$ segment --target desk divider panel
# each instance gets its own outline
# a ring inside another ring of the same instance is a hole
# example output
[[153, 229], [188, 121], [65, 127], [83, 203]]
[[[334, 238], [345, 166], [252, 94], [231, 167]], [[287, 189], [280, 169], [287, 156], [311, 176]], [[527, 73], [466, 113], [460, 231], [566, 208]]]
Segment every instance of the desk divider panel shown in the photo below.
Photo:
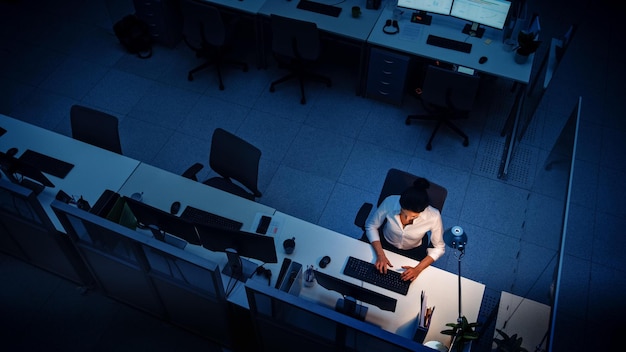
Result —
[[114, 222], [64, 203], [55, 200], [52, 207], [104, 293], [112, 298], [148, 312], [174, 324], [215, 341], [225, 346], [229, 346], [231, 342], [229, 310], [218, 265], [208, 260], [158, 240], [148, 235], [131, 229]]
[[300, 352], [336, 350], [347, 351], [431, 351], [433, 350], [419, 343], [384, 330], [377, 326], [353, 318], [326, 307], [301, 298], [267, 285], [261, 281], [249, 280], [246, 284], [246, 292], [250, 306], [250, 310], [260, 350], [267, 351], [292, 351], [296, 350]]
[[90, 285], [93, 280], [86, 267], [67, 236], [56, 229], [38, 199], [36, 194], [32, 190], [10, 182], [3, 177], [0, 181], [0, 250], [36, 266], [79, 284], [86, 286]]

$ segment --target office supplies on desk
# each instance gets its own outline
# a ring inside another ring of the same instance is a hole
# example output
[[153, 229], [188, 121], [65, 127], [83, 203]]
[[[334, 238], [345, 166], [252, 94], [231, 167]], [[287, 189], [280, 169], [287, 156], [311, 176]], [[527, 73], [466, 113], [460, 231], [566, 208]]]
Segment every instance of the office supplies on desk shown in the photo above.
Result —
[[66, 177], [69, 172], [71, 171], [74, 166], [73, 164], [69, 163], [47, 155], [31, 150], [26, 150], [19, 158], [20, 161], [27, 163], [36, 167], [43, 172], [62, 179]]
[[342, 8], [337, 6], [329, 5], [313, 1], [307, 0], [300, 0], [297, 6], [298, 9], [300, 9], [317, 13], [334, 17], [338, 17], [342, 10]]
[[347, 275], [380, 287], [403, 295], [407, 295], [411, 281], [403, 281], [399, 272], [388, 270], [386, 274], [383, 274], [378, 271], [373, 263], [370, 263], [360, 259], [350, 256], [342, 274]]
[[455, 40], [451, 39], [430, 34], [427, 39], [427, 44], [444, 48], [458, 51], [466, 53], [470, 53], [472, 48], [472, 44], [470, 43]]
[[188, 204], [185, 208], [181, 214], [180, 217], [191, 222], [212, 226], [216, 226], [233, 230], [240, 230], [243, 224], [241, 222], [234, 220], [190, 206]]

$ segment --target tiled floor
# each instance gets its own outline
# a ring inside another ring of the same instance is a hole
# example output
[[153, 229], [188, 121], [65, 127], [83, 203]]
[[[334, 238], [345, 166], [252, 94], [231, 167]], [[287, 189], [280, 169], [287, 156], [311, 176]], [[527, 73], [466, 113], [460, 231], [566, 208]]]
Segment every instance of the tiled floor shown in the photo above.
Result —
[[[262, 149], [260, 187], [264, 194], [259, 202], [355, 238], [361, 234], [351, 221], [363, 201], [375, 202], [387, 169], [394, 167], [422, 175], [448, 187], [449, 194], [443, 214], [444, 226], [461, 225], [471, 237], [463, 265], [463, 275], [486, 284], [488, 297], [496, 297], [503, 290], [547, 304], [558, 252], [563, 204], [564, 179], [544, 170], [543, 164], [578, 96], [584, 97], [561, 288], [556, 350], [584, 350], [580, 346], [608, 347], [626, 306], [620, 298], [626, 294], [622, 254], [613, 234], [626, 226], [626, 208], [620, 196], [626, 191], [625, 122], [620, 112], [625, 72], [619, 56], [616, 11], [609, 1], [529, 1], [531, 10], [541, 13], [543, 40], [562, 35], [571, 23], [581, 23], [576, 36], [515, 153], [507, 180], [496, 178], [504, 141], [500, 134], [514, 97], [510, 82], [486, 77], [470, 120], [461, 123], [470, 137], [470, 146], [464, 149], [458, 137], [443, 128], [429, 153], [423, 147], [433, 125], [419, 122], [405, 127], [404, 116], [419, 110], [417, 102], [409, 95], [399, 107], [355, 96], [356, 57], [329, 61], [322, 69], [333, 77], [332, 89], [316, 84], [307, 85], [308, 104], [300, 106], [297, 90], [287, 84], [270, 93], [268, 84], [282, 73], [271, 60], [268, 70], [225, 71], [225, 91], [219, 91], [215, 77], [209, 70], [188, 83], [186, 71], [198, 63], [183, 42], [173, 48], [157, 46], [153, 57], [145, 61], [123, 52], [111, 29], [115, 21], [133, 10], [131, 1], [64, 0], [60, 1], [17, 0], [0, 2], [0, 113], [69, 135], [69, 106], [79, 103], [119, 116], [123, 154], [179, 174], [195, 161], [206, 161], [213, 129], [219, 126], [235, 133]], [[92, 292], [83, 296], [70, 284], [4, 256], [0, 258], [2, 337], [15, 350], [32, 350], [32, 346], [58, 350], [134, 350], [147, 341], [164, 341], [153, 345], [170, 349], [170, 340], [189, 343], [189, 349], [206, 343]], [[456, 258], [449, 252], [434, 265], [456, 273]], [[248, 62], [254, 63], [254, 51], [248, 51]]]

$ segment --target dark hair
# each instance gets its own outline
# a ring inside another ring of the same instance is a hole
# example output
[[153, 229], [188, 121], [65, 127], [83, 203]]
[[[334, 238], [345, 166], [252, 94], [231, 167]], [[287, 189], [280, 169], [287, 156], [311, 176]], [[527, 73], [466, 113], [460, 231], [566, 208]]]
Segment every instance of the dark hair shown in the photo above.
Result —
[[414, 181], [412, 186], [408, 188], [401, 194], [399, 202], [402, 208], [408, 210], [415, 212], [420, 213], [430, 204], [428, 195], [426, 190], [430, 187], [429, 181], [424, 178], [419, 177]]

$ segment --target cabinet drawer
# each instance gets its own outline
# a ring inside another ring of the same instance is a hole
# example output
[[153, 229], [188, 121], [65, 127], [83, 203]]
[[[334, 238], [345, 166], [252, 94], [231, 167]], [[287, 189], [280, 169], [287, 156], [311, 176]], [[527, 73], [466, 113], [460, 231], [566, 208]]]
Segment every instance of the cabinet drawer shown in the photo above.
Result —
[[396, 104], [401, 104], [403, 96], [407, 72], [410, 59], [408, 56], [376, 48], [370, 49], [370, 58], [368, 72], [366, 92], [367, 97], [373, 98]]

